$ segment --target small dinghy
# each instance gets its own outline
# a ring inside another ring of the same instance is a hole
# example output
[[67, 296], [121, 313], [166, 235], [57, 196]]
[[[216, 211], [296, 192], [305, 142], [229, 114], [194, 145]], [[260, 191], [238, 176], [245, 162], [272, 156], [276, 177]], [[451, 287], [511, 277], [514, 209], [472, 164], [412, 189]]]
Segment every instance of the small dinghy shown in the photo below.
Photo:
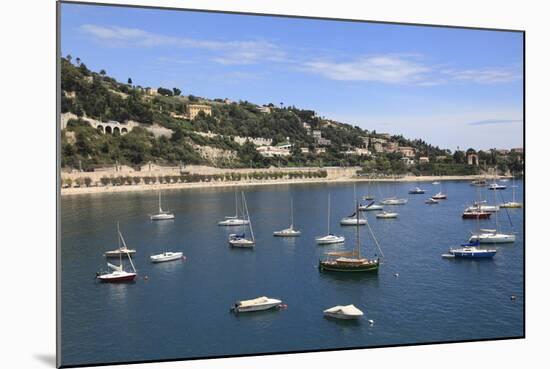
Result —
[[385, 212], [379, 213], [376, 216], [376, 218], [385, 219], [389, 219], [396, 218], [398, 217], [398, 213], [392, 212], [387, 212], [383, 211]]
[[352, 304], [351, 305], [341, 306], [335, 306], [331, 308], [324, 310], [323, 312], [325, 316], [338, 319], [344, 319], [348, 320], [353, 319], [359, 319], [364, 315], [362, 311], [357, 308]]
[[183, 258], [183, 253], [181, 252], [162, 252], [164, 253], [153, 255], [151, 255], [150, 258], [151, 262], [155, 263], [166, 262], [181, 259]]
[[276, 299], [263, 296], [254, 299], [237, 301], [234, 305], [231, 310], [237, 313], [244, 312], [248, 312], [268, 310], [269, 309], [280, 306], [283, 301]]

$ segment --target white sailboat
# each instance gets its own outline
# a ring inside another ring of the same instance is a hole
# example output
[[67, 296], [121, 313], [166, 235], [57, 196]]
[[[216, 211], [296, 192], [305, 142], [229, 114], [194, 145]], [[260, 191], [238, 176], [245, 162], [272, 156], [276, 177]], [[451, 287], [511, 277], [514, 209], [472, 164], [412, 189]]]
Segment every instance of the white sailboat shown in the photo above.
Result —
[[515, 197], [515, 188], [517, 188], [517, 187], [514, 183], [514, 177], [512, 177], [512, 201], [506, 202], [500, 205], [500, 207], [505, 208], [521, 208], [522, 206], [523, 205], [519, 202], [516, 202]]
[[243, 212], [244, 212], [245, 216], [244, 220], [247, 221], [242, 225], [248, 225], [250, 233], [251, 238], [249, 240], [246, 236], [246, 234], [244, 231], [239, 234], [234, 233], [229, 235], [229, 241], [230, 246], [234, 247], [245, 248], [250, 248], [255, 246], [255, 240], [251, 222], [250, 217], [246, 203], [244, 192], [241, 192]]
[[[107, 266], [113, 271], [101, 272], [96, 273], [96, 278], [102, 282], [129, 282], [134, 280], [137, 275], [136, 270], [131, 258], [130, 252], [126, 252], [126, 255], [130, 263], [132, 268], [132, 272], [125, 271], [123, 267], [122, 256], [122, 251], [118, 253], [119, 261], [119, 265], [115, 265], [108, 262]], [[124, 247], [118, 249], [129, 251], [126, 246], [122, 237], [122, 236], [119, 230], [119, 235], [122, 240]]]
[[[380, 202], [383, 205], [404, 205], [408, 203], [408, 199], [406, 198], [398, 198], [397, 196], [397, 192], [395, 187], [394, 185], [394, 190], [395, 195], [384, 199]], [[395, 177], [394, 180], [394, 184], [395, 185], [396, 179]]]
[[134, 249], [129, 249], [126, 244], [121, 232], [120, 231], [119, 224], [117, 221], [117, 229], [118, 247], [117, 249], [105, 252], [104, 256], [108, 258], [113, 257], [118, 257], [122, 255], [128, 255], [133, 254], [137, 251]]
[[323, 236], [319, 236], [315, 239], [318, 245], [319, 244], [328, 244], [343, 243], [345, 240], [345, 236], [335, 235], [330, 232], [330, 203], [331, 205], [330, 197], [330, 193], [328, 196], [328, 204], [327, 225], [327, 235]]
[[182, 259], [183, 257], [183, 253], [181, 252], [172, 252], [168, 251], [160, 254], [152, 255], [150, 257], [151, 262], [156, 263], [164, 262]]
[[[482, 244], [512, 243], [515, 242], [515, 238], [516, 238], [514, 234], [506, 233], [499, 232], [498, 212], [495, 212], [495, 229], [481, 229], [476, 233], [472, 234], [469, 240], [471, 242], [478, 242]], [[496, 201], [496, 191], [495, 193], [495, 203]]]
[[361, 211], [373, 211], [382, 210], [384, 209], [383, 205], [373, 203], [375, 202], [373, 201], [369, 204], [363, 204], [359, 205], [358, 210]]
[[174, 214], [168, 211], [163, 210], [161, 204], [161, 193], [159, 190], [159, 208], [158, 213], [150, 216], [150, 219], [155, 221], [162, 220], [170, 220], [175, 218]]
[[220, 226], [239, 226], [246, 225], [248, 224], [248, 220], [244, 218], [240, 218], [239, 215], [238, 198], [237, 191], [235, 191], [235, 215], [233, 216], [225, 216], [224, 220], [218, 222], [219, 227]]
[[279, 231], [275, 231], [274, 230], [273, 235], [279, 237], [297, 237], [301, 235], [301, 231], [294, 229], [293, 212], [293, 202], [291, 197], [290, 206], [290, 218], [291, 222], [289, 228], [284, 229]]

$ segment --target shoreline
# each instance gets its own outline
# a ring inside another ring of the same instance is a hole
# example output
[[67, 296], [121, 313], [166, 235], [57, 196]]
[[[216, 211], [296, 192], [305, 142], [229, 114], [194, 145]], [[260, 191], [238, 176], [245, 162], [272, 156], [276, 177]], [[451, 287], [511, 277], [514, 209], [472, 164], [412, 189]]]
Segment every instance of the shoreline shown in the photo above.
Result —
[[347, 183], [374, 182], [422, 182], [445, 181], [469, 181], [480, 178], [478, 175], [467, 175], [465, 176], [406, 176], [399, 178], [372, 178], [348, 177], [329, 179], [324, 178], [308, 179], [278, 180], [243, 181], [221, 182], [208, 182], [180, 183], [146, 184], [115, 186], [75, 187], [67, 188], [62, 188], [60, 193], [62, 197], [69, 196], [74, 196], [86, 194], [97, 194], [135, 192], [159, 190], [166, 190], [206, 188], [238, 187], [247, 186], [278, 185], [296, 184]]

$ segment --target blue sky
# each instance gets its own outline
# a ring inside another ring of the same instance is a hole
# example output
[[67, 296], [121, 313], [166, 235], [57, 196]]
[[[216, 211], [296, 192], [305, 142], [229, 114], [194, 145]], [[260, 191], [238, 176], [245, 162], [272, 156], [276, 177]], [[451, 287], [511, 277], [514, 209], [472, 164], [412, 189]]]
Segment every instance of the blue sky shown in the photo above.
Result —
[[440, 147], [452, 149], [472, 147], [476, 149], [521, 147], [523, 140], [523, 37], [522, 33], [302, 19], [68, 4], [63, 3], [61, 14], [61, 54], [80, 58], [91, 70], [105, 69], [108, 74], [122, 81], [132, 78], [134, 84], [155, 87], [178, 87], [186, 94], [251, 101], [260, 104], [272, 102], [315, 110], [322, 116], [361, 126], [366, 129], [423, 139]]

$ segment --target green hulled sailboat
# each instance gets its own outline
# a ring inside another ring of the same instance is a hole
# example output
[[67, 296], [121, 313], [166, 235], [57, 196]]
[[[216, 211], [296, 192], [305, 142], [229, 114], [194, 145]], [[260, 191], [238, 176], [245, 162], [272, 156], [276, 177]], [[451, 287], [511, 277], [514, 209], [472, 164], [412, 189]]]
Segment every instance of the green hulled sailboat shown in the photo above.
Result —
[[359, 217], [358, 204], [356, 200], [356, 215], [357, 219], [356, 232], [356, 242], [355, 247], [352, 251], [334, 252], [330, 252], [326, 253], [326, 260], [319, 260], [319, 267], [320, 271], [345, 272], [366, 272], [377, 273], [380, 265], [380, 258], [372, 259], [361, 256], [361, 251], [359, 229]]

